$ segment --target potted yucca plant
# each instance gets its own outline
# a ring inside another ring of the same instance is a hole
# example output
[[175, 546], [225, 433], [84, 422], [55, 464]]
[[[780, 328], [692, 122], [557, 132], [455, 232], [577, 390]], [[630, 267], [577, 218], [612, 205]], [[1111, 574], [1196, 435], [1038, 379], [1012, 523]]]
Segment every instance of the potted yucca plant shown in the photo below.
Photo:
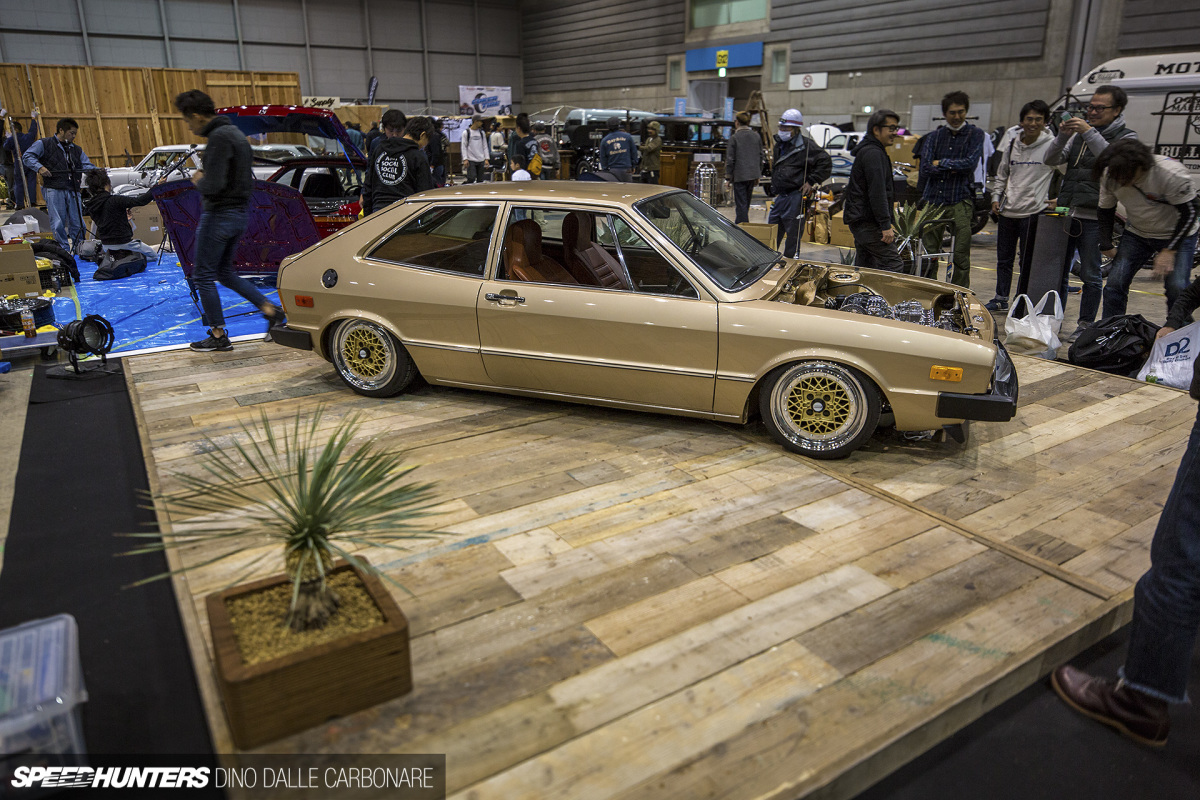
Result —
[[228, 443], [208, 439], [199, 474], [176, 474], [183, 491], [155, 496], [164, 511], [187, 519], [165, 534], [131, 534], [157, 540], [128, 554], [194, 548], [204, 553], [182, 568], [148, 578], [142, 583], [237, 557], [270, 541], [281, 547], [285, 573], [244, 584], [239, 583], [279, 550], [270, 549], [252, 556], [236, 571], [229, 587], [206, 598], [217, 677], [236, 745], [250, 748], [408, 692], [412, 688], [407, 621], [382, 581], [397, 584], [355, 552], [370, 546], [403, 550], [402, 540], [437, 536], [413, 526], [431, 507], [433, 485], [413, 482], [401, 455], [380, 450], [372, 440], [352, 448], [361, 422], [352, 415], [325, 432], [323, 408], [306, 419], [300, 413], [280, 431], [263, 413], [257, 425], [244, 424]]
[[905, 263], [905, 272], [912, 273], [916, 260], [918, 247], [920, 240], [918, 235], [927, 223], [943, 218], [943, 209], [939, 208], [935, 211], [933, 206], [927, 205], [919, 208], [915, 202], [897, 206], [893, 228], [896, 233], [896, 245]]

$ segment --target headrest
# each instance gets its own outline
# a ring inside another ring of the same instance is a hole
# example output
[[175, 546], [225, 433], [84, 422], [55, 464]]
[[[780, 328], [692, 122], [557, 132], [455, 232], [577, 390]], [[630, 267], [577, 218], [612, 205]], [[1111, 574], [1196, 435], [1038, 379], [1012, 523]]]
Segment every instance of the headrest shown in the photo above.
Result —
[[564, 243], [569, 243], [579, 249], [583, 249], [593, 242], [594, 223], [591, 215], [578, 211], [572, 211], [564, 219], [562, 225], [562, 231]]
[[541, 242], [541, 230], [538, 224], [532, 220], [521, 220], [510, 225], [508, 233], [508, 242], [520, 245], [524, 249], [526, 257], [531, 263], [537, 264], [542, 259]]

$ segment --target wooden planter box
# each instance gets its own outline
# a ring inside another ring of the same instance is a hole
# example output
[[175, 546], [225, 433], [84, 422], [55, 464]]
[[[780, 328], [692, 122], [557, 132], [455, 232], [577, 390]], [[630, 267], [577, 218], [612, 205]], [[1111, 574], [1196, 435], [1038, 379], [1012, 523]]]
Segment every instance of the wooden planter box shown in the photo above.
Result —
[[406, 618], [380, 580], [355, 568], [343, 560], [335, 563], [335, 570], [354, 569], [386, 621], [377, 627], [251, 666], [243, 664], [225, 604], [228, 598], [268, 588], [289, 581], [285, 575], [274, 576], [209, 595], [206, 602], [214, 649], [217, 679], [235, 744], [242, 749], [249, 749], [408, 693], [412, 688], [408, 627]]

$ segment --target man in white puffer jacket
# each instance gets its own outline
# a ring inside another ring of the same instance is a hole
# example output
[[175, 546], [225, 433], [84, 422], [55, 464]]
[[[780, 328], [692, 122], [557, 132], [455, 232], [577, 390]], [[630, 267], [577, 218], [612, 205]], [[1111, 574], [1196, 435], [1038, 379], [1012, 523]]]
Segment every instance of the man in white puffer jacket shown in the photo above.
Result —
[[997, 238], [997, 279], [996, 296], [985, 305], [991, 311], [1006, 311], [1012, 282], [1013, 264], [1019, 245], [1022, 262], [1031, 217], [1047, 208], [1049, 188], [1054, 169], [1044, 164], [1044, 158], [1054, 138], [1045, 127], [1050, 112], [1048, 105], [1039, 99], [1025, 104], [1021, 111], [1020, 124], [1007, 132], [1002, 143], [1002, 155], [997, 171], [992, 212], [998, 215]]

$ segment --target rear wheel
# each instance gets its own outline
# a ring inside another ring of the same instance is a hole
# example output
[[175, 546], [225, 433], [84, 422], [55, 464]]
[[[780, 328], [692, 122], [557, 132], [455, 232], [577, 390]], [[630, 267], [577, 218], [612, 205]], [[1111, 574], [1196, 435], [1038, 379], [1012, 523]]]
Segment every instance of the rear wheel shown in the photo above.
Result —
[[371, 397], [390, 397], [403, 391], [411, 384], [417, 373], [415, 366], [406, 350], [394, 336], [380, 325], [366, 320], [351, 319], [341, 323], [332, 335], [330, 352], [333, 363], [343, 381], [358, 394]]
[[768, 376], [759, 397], [761, 415], [772, 436], [788, 450], [818, 459], [837, 459], [846, 457], [864, 443], [877, 428], [881, 411], [880, 396], [873, 384], [857, 370], [833, 362], [807, 361], [782, 367]]

